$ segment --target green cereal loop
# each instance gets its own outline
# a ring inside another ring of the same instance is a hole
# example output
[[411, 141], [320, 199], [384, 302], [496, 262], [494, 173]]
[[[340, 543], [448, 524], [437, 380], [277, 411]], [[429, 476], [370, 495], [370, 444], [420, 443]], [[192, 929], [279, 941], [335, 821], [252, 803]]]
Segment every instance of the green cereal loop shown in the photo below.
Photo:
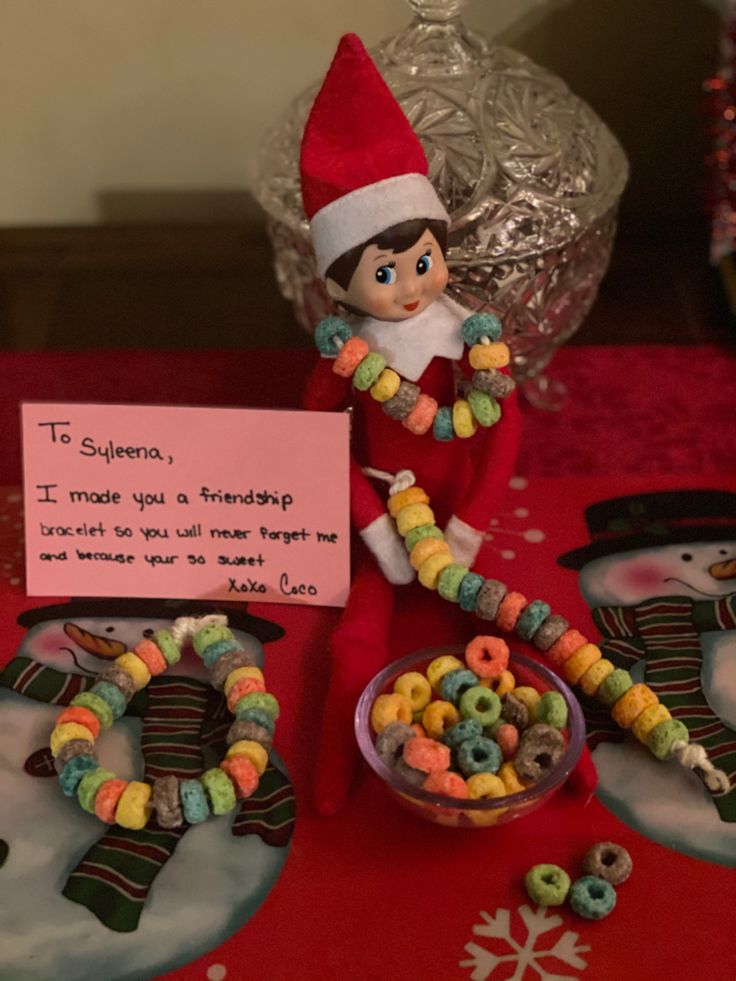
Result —
[[670, 719], [658, 723], [649, 733], [647, 739], [648, 748], [657, 759], [663, 760], [668, 758], [673, 742], [681, 740], [689, 743], [689, 733], [687, 728], [680, 720]]
[[608, 708], [612, 707], [627, 690], [632, 686], [633, 682], [630, 673], [623, 669], [615, 669], [602, 683], [596, 692], [596, 696], [601, 703]]
[[440, 539], [444, 538], [443, 532], [434, 524], [428, 524], [419, 526], [410, 530], [405, 537], [405, 546], [409, 554], [418, 542], [427, 537]]
[[222, 815], [231, 811], [236, 806], [236, 797], [234, 788], [230, 779], [224, 771], [217, 766], [206, 771], [201, 775], [200, 780], [208, 797], [211, 810], [214, 815]]
[[499, 718], [501, 714], [502, 704], [498, 695], [489, 689], [479, 685], [468, 689], [460, 696], [459, 707], [462, 718], [476, 720], [483, 728], [492, 726]]
[[552, 864], [540, 864], [533, 866], [525, 875], [525, 887], [530, 899], [539, 905], [545, 907], [562, 905], [567, 897], [571, 884], [570, 876], [560, 866]]
[[90, 691], [78, 693], [71, 701], [71, 705], [83, 707], [88, 709], [96, 715], [103, 729], [107, 729], [112, 725], [113, 719], [113, 713], [108, 703], [99, 696]]
[[201, 628], [195, 635], [193, 639], [193, 647], [198, 656], [202, 657], [205, 649], [210, 645], [222, 641], [233, 639], [233, 634], [229, 627], [225, 625], [215, 624], [208, 624]]
[[587, 919], [598, 920], [608, 915], [616, 905], [616, 891], [610, 883], [596, 876], [587, 875], [580, 878], [573, 884], [569, 894], [571, 908], [580, 916]]
[[163, 629], [154, 633], [152, 639], [160, 651], [169, 666], [175, 665], [181, 658], [181, 651], [179, 646], [170, 631]]
[[241, 718], [241, 713], [251, 709], [260, 709], [268, 713], [274, 720], [278, 719], [280, 712], [279, 704], [274, 696], [266, 692], [251, 692], [241, 697], [236, 704], [235, 709], [235, 714], [237, 718]]
[[91, 692], [99, 697], [108, 704], [115, 720], [125, 714], [127, 707], [127, 701], [120, 688], [108, 681], [98, 681], [92, 687]]
[[501, 409], [497, 401], [486, 393], [476, 389], [472, 389], [467, 396], [467, 400], [470, 406], [472, 413], [479, 425], [487, 428], [495, 424], [500, 419], [501, 413]]
[[546, 724], [558, 729], [563, 729], [567, 725], [568, 717], [568, 709], [564, 698], [560, 692], [551, 690], [543, 693], [536, 708], [535, 718], [537, 722]]
[[95, 807], [95, 798], [100, 786], [108, 780], [115, 779], [116, 775], [112, 772], [102, 767], [99, 767], [84, 774], [77, 788], [77, 798], [82, 808], [89, 813], [94, 813]]
[[361, 391], [367, 391], [376, 381], [386, 366], [385, 358], [377, 352], [370, 352], [360, 363], [354, 372], [352, 381], [355, 388]]
[[466, 567], [457, 563], [452, 563], [444, 568], [440, 573], [438, 581], [438, 592], [441, 597], [451, 602], [458, 602], [460, 586], [463, 580], [470, 570]]

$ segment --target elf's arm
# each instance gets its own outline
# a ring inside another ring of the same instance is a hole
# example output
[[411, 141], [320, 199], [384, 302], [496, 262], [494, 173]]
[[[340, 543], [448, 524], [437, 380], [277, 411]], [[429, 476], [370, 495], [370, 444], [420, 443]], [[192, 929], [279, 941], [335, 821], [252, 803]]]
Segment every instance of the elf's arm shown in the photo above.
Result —
[[[396, 584], [409, 583], [414, 577], [414, 572], [410, 564], [403, 544], [388, 513], [383, 502], [351, 453], [350, 462], [350, 502], [352, 523], [371, 552], [389, 582]], [[335, 374], [332, 370], [332, 360], [321, 357], [313, 370], [307, 385], [304, 401], [305, 409], [313, 411], [336, 411], [347, 403], [350, 387], [350, 381]]]
[[515, 469], [519, 450], [521, 434], [521, 415], [517, 392], [512, 392], [502, 403], [502, 416], [498, 423], [487, 432], [479, 448], [479, 454], [475, 462], [472, 481], [447, 525], [445, 535], [457, 562], [472, 567], [483, 540], [483, 535], [496, 511]]

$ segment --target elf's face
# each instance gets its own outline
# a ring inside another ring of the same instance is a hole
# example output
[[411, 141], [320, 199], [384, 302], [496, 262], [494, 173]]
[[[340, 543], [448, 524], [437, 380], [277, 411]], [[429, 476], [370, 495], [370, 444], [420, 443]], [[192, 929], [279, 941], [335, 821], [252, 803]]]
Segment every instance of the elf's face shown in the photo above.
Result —
[[334, 298], [347, 305], [379, 320], [400, 322], [420, 314], [442, 294], [448, 282], [448, 271], [442, 250], [433, 234], [426, 229], [414, 246], [402, 252], [396, 252], [373, 244], [366, 247], [346, 291], [332, 282], [330, 291]]

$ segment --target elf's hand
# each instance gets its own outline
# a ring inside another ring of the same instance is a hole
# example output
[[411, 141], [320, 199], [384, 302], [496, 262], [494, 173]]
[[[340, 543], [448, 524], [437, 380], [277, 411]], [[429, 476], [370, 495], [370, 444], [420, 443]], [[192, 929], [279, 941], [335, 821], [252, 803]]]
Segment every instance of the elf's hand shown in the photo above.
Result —
[[453, 515], [447, 524], [444, 534], [445, 540], [449, 546], [454, 562], [471, 569], [483, 542], [483, 534], [457, 517]]
[[361, 537], [374, 556], [379, 566], [389, 582], [396, 585], [406, 584], [412, 581], [416, 573], [410, 564], [403, 541], [396, 531], [395, 526], [389, 515], [385, 512], [360, 531]]

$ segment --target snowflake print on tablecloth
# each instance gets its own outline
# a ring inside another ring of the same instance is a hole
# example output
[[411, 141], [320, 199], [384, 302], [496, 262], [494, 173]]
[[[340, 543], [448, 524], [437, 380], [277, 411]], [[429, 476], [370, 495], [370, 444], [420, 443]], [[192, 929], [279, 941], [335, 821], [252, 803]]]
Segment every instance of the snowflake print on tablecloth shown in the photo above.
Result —
[[[471, 971], [470, 981], [535, 981], [577, 981], [577, 975], [551, 973], [539, 961], [543, 959], [548, 966], [554, 959], [563, 966], [583, 970], [588, 964], [579, 954], [589, 951], [591, 947], [578, 945], [578, 934], [566, 929], [552, 945], [542, 949], [535, 949], [538, 938], [558, 929], [564, 922], [559, 915], [549, 915], [546, 907], [539, 907], [535, 913], [528, 905], [523, 905], [517, 909], [526, 930], [526, 939], [522, 945], [512, 936], [511, 923], [511, 910], [498, 909], [494, 918], [482, 910], [479, 915], [484, 922], [473, 927], [473, 935], [499, 941], [492, 950], [472, 942], [464, 945], [470, 959], [460, 961], [460, 966]], [[499, 973], [495, 973], [500, 966], [505, 966], [506, 970]], [[507, 973], [511, 966], [515, 968], [513, 974]]]
[[21, 585], [23, 573], [23, 535], [22, 512], [22, 497], [17, 489], [0, 488], [0, 574], [14, 586]]
[[[524, 526], [530, 517], [529, 507], [517, 506], [510, 512], [502, 512], [491, 519], [489, 526], [484, 535], [485, 542], [503, 559], [512, 560], [516, 558], [518, 546], [522, 542], [535, 545], [544, 541], [546, 537], [545, 532], [538, 528], [528, 528]], [[515, 476], [510, 479], [509, 488], [518, 494], [528, 489], [528, 480], [523, 477]], [[506, 538], [511, 538], [514, 548], [504, 547]]]

